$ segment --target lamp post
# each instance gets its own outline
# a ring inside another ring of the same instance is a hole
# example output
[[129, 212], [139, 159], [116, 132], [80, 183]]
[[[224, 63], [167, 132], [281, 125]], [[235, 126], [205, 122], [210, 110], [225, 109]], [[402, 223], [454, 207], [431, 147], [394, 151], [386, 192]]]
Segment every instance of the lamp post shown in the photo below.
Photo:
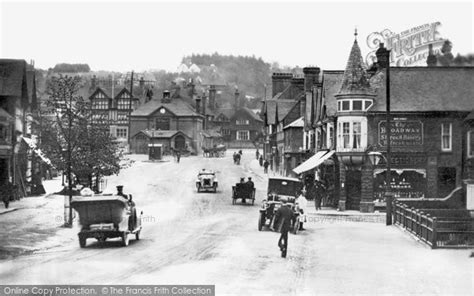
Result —
[[381, 68], [385, 68], [386, 74], [386, 138], [386, 186], [385, 190], [386, 212], [386, 225], [392, 225], [392, 207], [393, 195], [391, 191], [391, 125], [390, 102], [390, 50], [388, 50], [384, 47], [384, 43], [380, 43], [380, 46], [376, 53], [378, 63]]

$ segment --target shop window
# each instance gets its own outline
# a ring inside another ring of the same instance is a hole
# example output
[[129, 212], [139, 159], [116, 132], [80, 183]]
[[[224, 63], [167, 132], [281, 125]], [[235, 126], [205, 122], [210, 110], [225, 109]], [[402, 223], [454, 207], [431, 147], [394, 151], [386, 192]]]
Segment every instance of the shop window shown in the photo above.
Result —
[[441, 126], [441, 150], [444, 151], [451, 151], [452, 149], [452, 124], [450, 123], [442, 123]]
[[467, 154], [468, 158], [470, 158], [474, 157], [474, 131], [470, 130], [472, 131], [468, 131], [467, 136]]

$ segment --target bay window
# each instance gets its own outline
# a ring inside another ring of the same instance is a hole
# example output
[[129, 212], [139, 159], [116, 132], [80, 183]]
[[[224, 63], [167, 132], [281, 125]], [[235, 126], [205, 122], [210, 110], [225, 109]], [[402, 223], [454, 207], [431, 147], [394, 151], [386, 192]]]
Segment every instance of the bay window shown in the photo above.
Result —
[[[367, 119], [364, 117], [338, 117], [337, 136], [337, 146], [338, 150], [359, 150], [367, 148]], [[328, 141], [328, 147], [332, 141], [332, 139]], [[328, 133], [328, 139], [330, 135]]]

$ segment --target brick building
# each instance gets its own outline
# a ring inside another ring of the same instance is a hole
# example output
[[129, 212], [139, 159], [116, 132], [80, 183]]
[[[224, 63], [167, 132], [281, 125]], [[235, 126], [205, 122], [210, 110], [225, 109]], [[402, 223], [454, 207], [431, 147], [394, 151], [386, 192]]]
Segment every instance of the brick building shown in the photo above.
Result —
[[[444, 197], [455, 188], [461, 186], [463, 181], [473, 176], [473, 141], [471, 136], [473, 132], [474, 88], [472, 81], [474, 74], [474, 68], [462, 67], [390, 67], [391, 109], [391, 168], [391, 188], [397, 198], [435, 198]], [[320, 162], [316, 169], [325, 177], [332, 179], [336, 199], [340, 210], [354, 209], [366, 212], [374, 211], [375, 205], [383, 205], [383, 194], [385, 190], [385, 164], [383, 160], [373, 167], [366, 154], [371, 151], [376, 151], [386, 154], [386, 99], [385, 94], [386, 72], [381, 63], [376, 64], [369, 72], [365, 67], [356, 39], [351, 50], [345, 71], [323, 71], [322, 84], [313, 89], [313, 101], [305, 114], [305, 120], [312, 122], [314, 141], [305, 140], [305, 148], [317, 151], [335, 150], [336, 156], [326, 169]], [[325, 170], [332, 172], [325, 174]]]

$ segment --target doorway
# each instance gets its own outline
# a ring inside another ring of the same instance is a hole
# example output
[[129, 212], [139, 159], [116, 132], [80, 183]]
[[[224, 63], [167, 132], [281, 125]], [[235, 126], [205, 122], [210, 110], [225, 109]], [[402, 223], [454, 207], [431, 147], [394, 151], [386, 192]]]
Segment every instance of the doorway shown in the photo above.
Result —
[[184, 136], [180, 135], [177, 135], [175, 138], [175, 149], [178, 150], [185, 150], [185, 140]]
[[439, 167], [438, 170], [438, 198], [443, 198], [447, 196], [451, 191], [455, 189], [456, 185], [456, 168], [454, 167]]
[[361, 170], [347, 170], [346, 173], [346, 209], [351, 210], [359, 210], [359, 208], [361, 197]]

